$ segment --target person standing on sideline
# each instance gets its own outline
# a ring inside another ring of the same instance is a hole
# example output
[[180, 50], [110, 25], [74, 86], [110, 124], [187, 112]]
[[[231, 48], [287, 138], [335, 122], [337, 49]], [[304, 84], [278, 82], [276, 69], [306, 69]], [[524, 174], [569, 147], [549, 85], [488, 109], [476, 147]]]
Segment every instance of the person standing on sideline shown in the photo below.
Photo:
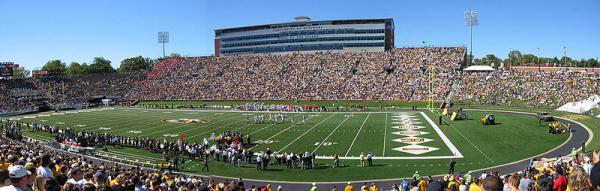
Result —
[[359, 157], [360, 161], [360, 166], [363, 167], [365, 166], [365, 162], [364, 159], [365, 157], [363, 152], [361, 152]]
[[208, 161], [208, 155], [205, 155], [203, 163], [203, 167], [201, 171], [203, 172], [204, 170], [205, 168], [207, 172], [209, 172]]
[[453, 175], [454, 173], [454, 171], [456, 163], [452, 158], [449, 164], [449, 170], [448, 174]]
[[334, 155], [333, 168], [335, 168], [339, 167], [339, 157], [336, 153], [335, 157]]
[[369, 152], [367, 156], [368, 166], [371, 167], [373, 166], [373, 162], [372, 164], [373, 158], [373, 154]]

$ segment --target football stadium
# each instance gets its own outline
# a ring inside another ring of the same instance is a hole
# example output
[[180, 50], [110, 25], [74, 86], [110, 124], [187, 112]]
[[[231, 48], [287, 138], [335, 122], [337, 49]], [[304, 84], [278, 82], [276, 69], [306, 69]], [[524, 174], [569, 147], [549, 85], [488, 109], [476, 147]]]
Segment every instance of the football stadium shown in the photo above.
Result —
[[[66, 191], [127, 190], [185, 191], [190, 190], [338, 190], [455, 191], [462, 190], [579, 191], [600, 190], [600, 106], [600, 65], [595, 55], [585, 55], [580, 59], [567, 57], [567, 47], [560, 47], [560, 55], [522, 53], [512, 48], [498, 57], [493, 54], [473, 55], [473, 29], [480, 28], [478, 10], [454, 10], [471, 41], [454, 40], [457, 45], [438, 45], [423, 41], [419, 45], [402, 44], [403, 17], [316, 19], [301, 15], [284, 22], [253, 22], [236, 25], [220, 25], [210, 29], [211, 36], [206, 36], [211, 55], [196, 56], [166, 53], [165, 45], [176, 46], [177, 33], [157, 32], [162, 55], [128, 57], [118, 61], [96, 56], [89, 64], [75, 62], [68, 64], [53, 57], [38, 68], [27, 69], [29, 63], [10, 61], [0, 62], [0, 164], [1, 190]], [[453, 38], [440, 33], [435, 35], [443, 39]], [[599, 6], [592, 1], [590, 7]]]

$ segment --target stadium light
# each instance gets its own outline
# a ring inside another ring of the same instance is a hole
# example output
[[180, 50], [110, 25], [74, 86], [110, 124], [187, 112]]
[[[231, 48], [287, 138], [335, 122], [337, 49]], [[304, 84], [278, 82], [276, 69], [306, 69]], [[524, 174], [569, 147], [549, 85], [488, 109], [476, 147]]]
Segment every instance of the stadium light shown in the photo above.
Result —
[[564, 62], [563, 63], [564, 67], [567, 67], [567, 52], [566, 45], [564, 48], [563, 46], [564, 55], [563, 59], [564, 57]]
[[470, 42], [471, 46], [470, 53], [470, 61], [469, 66], [474, 61], [472, 52], [473, 48], [473, 37], [472, 39], [473, 29], [472, 31], [473, 26], [477, 26], [478, 24], [478, 11], [474, 10], [467, 10], [469, 11], [465, 11], [464, 15], [465, 21], [466, 26], [469, 26], [470, 30]]
[[538, 53], [537, 51], [538, 57], [537, 55], [538, 59], [537, 62], [538, 60], [538, 72], [541, 72], [542, 70], [542, 66], [540, 64], [540, 49], [538, 46]]
[[158, 32], [158, 43], [161, 43], [163, 46], [163, 59], [166, 55], [165, 54], [165, 43], [169, 43], [169, 32]]

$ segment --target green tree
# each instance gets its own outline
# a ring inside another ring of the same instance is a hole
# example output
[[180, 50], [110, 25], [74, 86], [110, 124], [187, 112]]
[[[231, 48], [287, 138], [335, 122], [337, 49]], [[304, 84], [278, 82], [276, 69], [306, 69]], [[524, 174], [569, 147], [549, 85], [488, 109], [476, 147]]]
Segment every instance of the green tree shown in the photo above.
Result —
[[172, 53], [168, 56], [166, 57], [169, 58], [182, 58], [182, 56], [180, 54], [176, 53]]
[[120, 66], [117, 70], [121, 73], [131, 72], [142, 71], [150, 69], [150, 59], [148, 58], [144, 58], [141, 56], [136, 56], [138, 57], [127, 58], [122, 61]]
[[493, 54], [487, 54], [485, 57], [485, 61], [486, 65], [490, 65], [492, 64], [495, 66], [493, 67], [498, 67], [502, 61], [502, 60], [497, 57]]
[[50, 60], [52, 61], [48, 61], [41, 69], [52, 73], [61, 74], [65, 72], [66, 70], [66, 64], [62, 62], [60, 61], [62, 60]]
[[560, 66], [560, 61], [557, 57], [553, 57], [555, 58], [552, 58], [551, 62], [552, 66]]
[[474, 61], [474, 65], [485, 65], [485, 58], [481, 59], [479, 58], [475, 58]]
[[90, 73], [110, 73], [115, 72], [115, 70], [111, 65], [111, 61], [107, 60], [102, 57], [96, 57], [93, 62], [94, 63], [90, 64], [87, 71]]
[[510, 50], [508, 57], [509, 61], [507, 62], [508, 64], [513, 66], [517, 66], [521, 65], [522, 62], [521, 61], [522, 55], [520, 51], [516, 50], [512, 50], [511, 52]]
[[599, 65], [599, 63], [597, 59], [588, 59], [588, 63], [587, 63], [588, 65], [586, 66], [591, 67], [598, 67]]
[[559, 65], [562, 66], [573, 66], [573, 64], [574, 64], [572, 59], [569, 57], [563, 57], [565, 56], [561, 57]]
[[13, 70], [13, 77], [16, 78], [25, 78], [30, 76], [31, 72], [31, 71], [26, 69], [23, 67], [18, 67]]
[[83, 65], [78, 63], [79, 62], [71, 62], [71, 63], [67, 68], [67, 74], [74, 75], [79, 74], [83, 74], [87, 73], [87, 64], [84, 63]]
[[472, 60], [473, 60], [471, 55], [468, 55], [467, 53], [466, 59], [466, 63], [465, 61], [467, 67], [468, 66], [469, 66], [473, 64]]
[[531, 54], [526, 54], [522, 56], [521, 61], [524, 65], [529, 65], [527, 66], [533, 65], [537, 65], [538, 60], [536, 55]]

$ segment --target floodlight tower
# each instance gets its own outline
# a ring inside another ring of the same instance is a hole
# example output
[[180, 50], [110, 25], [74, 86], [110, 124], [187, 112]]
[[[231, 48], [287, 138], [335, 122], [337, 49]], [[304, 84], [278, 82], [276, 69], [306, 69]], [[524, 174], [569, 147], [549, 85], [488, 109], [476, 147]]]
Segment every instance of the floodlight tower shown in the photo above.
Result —
[[472, 31], [473, 26], [477, 26], [478, 24], [478, 11], [474, 10], [467, 10], [469, 11], [465, 11], [464, 15], [465, 21], [466, 26], [469, 26], [470, 30], [470, 43], [471, 47], [470, 52], [470, 63], [468, 63], [470, 66], [473, 61], [473, 56], [472, 52], [473, 48], [473, 37], [472, 39], [473, 29]]
[[163, 48], [163, 59], [166, 55], [165, 54], [165, 43], [169, 43], [169, 32], [158, 32], [158, 43], [161, 43]]

